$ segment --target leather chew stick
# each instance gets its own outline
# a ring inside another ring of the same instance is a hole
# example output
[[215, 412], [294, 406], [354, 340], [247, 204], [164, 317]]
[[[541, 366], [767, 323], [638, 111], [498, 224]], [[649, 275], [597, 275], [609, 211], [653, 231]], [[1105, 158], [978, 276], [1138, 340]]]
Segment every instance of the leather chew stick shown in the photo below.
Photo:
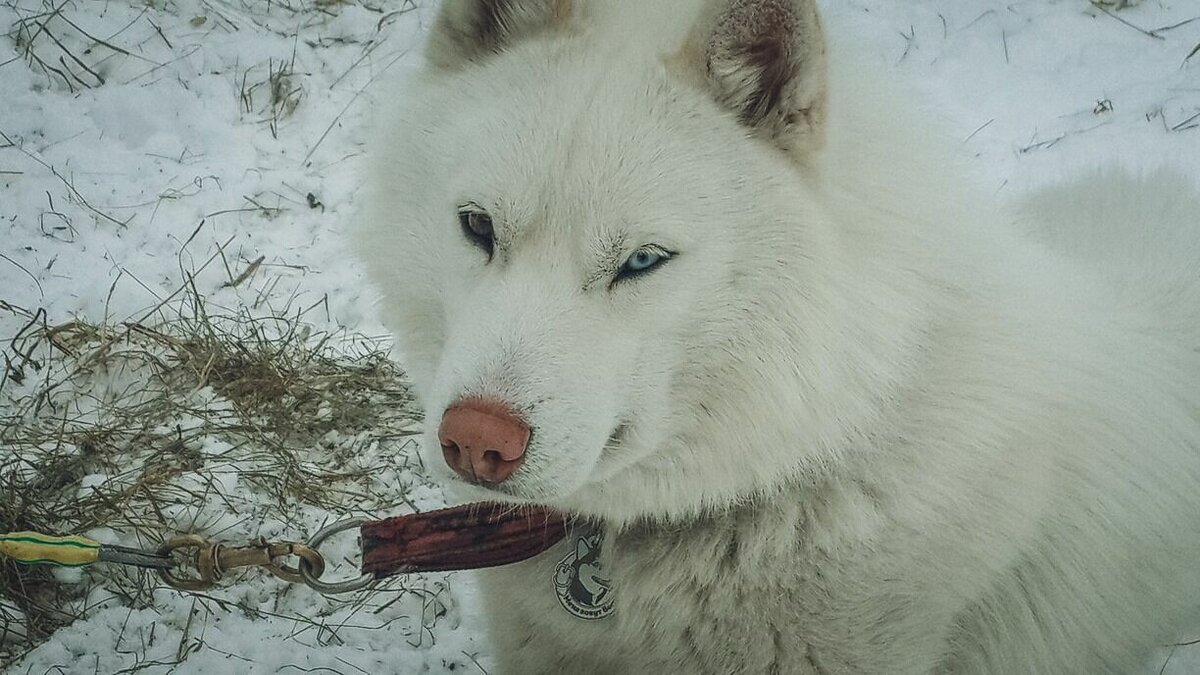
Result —
[[543, 552], [565, 537], [567, 525], [565, 515], [549, 509], [495, 504], [473, 504], [465, 506], [365, 523], [361, 526], [362, 572], [380, 579], [404, 573], [463, 570], [500, 566], [525, 560]]

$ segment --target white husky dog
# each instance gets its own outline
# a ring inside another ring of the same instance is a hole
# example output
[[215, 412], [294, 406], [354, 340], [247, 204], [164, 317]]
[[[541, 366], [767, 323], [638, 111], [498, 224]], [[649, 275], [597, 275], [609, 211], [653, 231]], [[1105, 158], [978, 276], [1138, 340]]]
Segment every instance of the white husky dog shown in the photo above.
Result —
[[1132, 673], [1200, 613], [1200, 206], [1190, 182], [1164, 172], [1140, 179], [1104, 174], [1048, 191], [1011, 216], [964, 178], [953, 151], [891, 85], [825, 36], [812, 0], [445, 0], [431, 36], [427, 64], [385, 108], [387, 127], [375, 152], [368, 209], [357, 239], [430, 421], [426, 451], [463, 497], [558, 509], [578, 519], [570, 538], [540, 557], [482, 574], [498, 664], [504, 673], [1045, 673]]

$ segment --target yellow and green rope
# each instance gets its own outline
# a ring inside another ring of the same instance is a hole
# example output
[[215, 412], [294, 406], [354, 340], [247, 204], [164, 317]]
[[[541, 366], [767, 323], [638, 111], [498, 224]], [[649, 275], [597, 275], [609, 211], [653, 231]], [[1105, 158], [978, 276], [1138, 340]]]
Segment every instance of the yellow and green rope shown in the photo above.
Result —
[[53, 536], [32, 532], [14, 532], [12, 533], [0, 533], [0, 556], [9, 558], [19, 563], [34, 565], [46, 564], [67, 567], [82, 567], [96, 562], [100, 559], [101, 543], [79, 536]]

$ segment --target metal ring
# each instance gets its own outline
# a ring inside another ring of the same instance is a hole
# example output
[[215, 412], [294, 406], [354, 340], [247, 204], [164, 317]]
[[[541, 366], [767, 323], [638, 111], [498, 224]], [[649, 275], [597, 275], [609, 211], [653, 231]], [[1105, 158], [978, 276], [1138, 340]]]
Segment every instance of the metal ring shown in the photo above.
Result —
[[[322, 573], [314, 571], [309, 561], [302, 556], [299, 561], [298, 568], [301, 577], [306, 585], [320, 593], [327, 595], [331, 595], [355, 592], [366, 588], [374, 584], [376, 580], [372, 574], [365, 574], [356, 579], [339, 582], [324, 582], [319, 579]], [[319, 550], [320, 545], [333, 535], [349, 530], [358, 528], [369, 519], [363, 518], [351, 518], [342, 521], [336, 522], [320, 530], [309, 539], [307, 546], [315, 550]]]
[[[288, 544], [290, 555], [294, 555], [300, 560], [306, 563], [311, 577], [318, 578], [325, 572], [325, 561], [322, 555], [316, 550], [304, 544]], [[273, 575], [290, 583], [305, 583], [305, 580], [298, 567], [294, 567], [277, 561], [275, 557], [267, 568]]]

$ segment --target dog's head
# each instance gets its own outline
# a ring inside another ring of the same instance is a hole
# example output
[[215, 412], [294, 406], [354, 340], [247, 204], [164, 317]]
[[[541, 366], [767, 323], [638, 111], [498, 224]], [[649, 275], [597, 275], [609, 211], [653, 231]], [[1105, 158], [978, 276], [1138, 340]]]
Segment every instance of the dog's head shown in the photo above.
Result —
[[802, 466], [819, 464], [814, 448], [839, 433], [840, 414], [852, 415], [858, 400], [812, 405], [804, 399], [845, 374], [839, 344], [847, 338], [838, 322], [841, 300], [824, 282], [835, 274], [836, 236], [828, 231], [813, 159], [821, 149], [825, 111], [825, 52], [812, 0], [699, 0], [674, 3], [552, 0], [445, 0], [430, 41], [429, 66], [413, 78], [388, 111], [388, 132], [374, 154], [369, 214], [358, 241], [428, 417], [426, 458], [465, 497], [545, 504], [622, 521], [648, 514], [688, 514], [772, 488]]

